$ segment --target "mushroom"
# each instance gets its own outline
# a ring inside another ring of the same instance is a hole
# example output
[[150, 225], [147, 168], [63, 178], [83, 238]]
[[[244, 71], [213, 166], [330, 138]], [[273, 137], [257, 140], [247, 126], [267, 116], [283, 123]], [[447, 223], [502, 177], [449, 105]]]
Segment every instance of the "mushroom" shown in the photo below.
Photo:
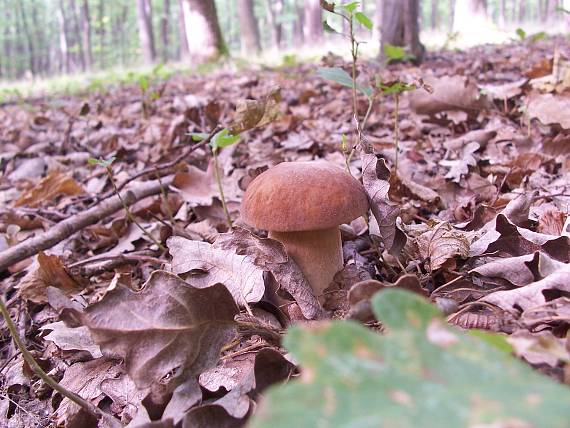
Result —
[[241, 217], [246, 224], [261, 229], [268, 230], [270, 238], [280, 241], [285, 247], [289, 256], [297, 263], [311, 286], [316, 297], [323, 303], [324, 299], [323, 293], [333, 280], [335, 274], [343, 268], [343, 255], [339, 225], [349, 222], [367, 212], [369, 206], [367, 196], [362, 185], [346, 171], [325, 161], [313, 161], [309, 162], [284, 162], [266, 171], [254, 179], [245, 192], [241, 208]]

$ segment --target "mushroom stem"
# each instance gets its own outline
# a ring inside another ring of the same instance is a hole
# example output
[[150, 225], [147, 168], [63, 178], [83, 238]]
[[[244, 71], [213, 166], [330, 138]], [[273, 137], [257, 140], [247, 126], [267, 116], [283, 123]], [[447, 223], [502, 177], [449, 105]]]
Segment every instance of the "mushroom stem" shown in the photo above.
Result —
[[276, 240], [280, 241], [285, 247], [289, 256], [298, 264], [312, 288], [315, 295], [321, 304], [325, 301], [323, 292], [332, 282], [335, 274], [343, 268], [343, 258], [340, 231], [338, 227], [328, 228], [329, 229], [307, 231], [287, 232], [281, 232], [269, 231], [269, 237]]

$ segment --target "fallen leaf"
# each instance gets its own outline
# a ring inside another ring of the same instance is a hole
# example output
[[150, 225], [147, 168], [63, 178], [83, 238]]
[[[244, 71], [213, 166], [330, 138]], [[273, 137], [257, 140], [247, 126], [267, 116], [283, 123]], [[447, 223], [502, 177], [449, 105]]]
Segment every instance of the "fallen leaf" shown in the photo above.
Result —
[[531, 119], [535, 118], [545, 125], [556, 124], [560, 125], [563, 129], [570, 129], [570, 114], [567, 113], [570, 111], [570, 97], [560, 95], [546, 94], [532, 94], [528, 102], [527, 113]]
[[52, 201], [56, 197], [63, 194], [70, 196], [74, 196], [84, 192], [81, 187], [70, 175], [62, 173], [58, 171], [54, 171], [47, 176], [31, 189], [23, 193], [14, 204], [15, 207], [23, 206], [36, 207], [41, 205], [47, 201]]
[[102, 300], [83, 311], [71, 310], [80, 322], [88, 327], [94, 340], [101, 348], [104, 355], [116, 356], [124, 359], [127, 372], [140, 389], [163, 383], [173, 389], [180, 383], [216, 364], [221, 347], [232, 339], [236, 333], [234, 318], [238, 309], [226, 288], [219, 283], [205, 289], [197, 288], [166, 271], [154, 271], [139, 293], [120, 287], [108, 292]]
[[297, 264], [287, 254], [283, 244], [275, 240], [267, 238], [260, 238], [245, 229], [235, 227], [232, 233], [220, 235], [214, 243], [214, 247], [226, 250], [234, 250], [238, 255], [242, 255], [252, 259], [254, 264], [265, 271], [271, 272], [280, 287], [291, 295], [297, 303], [306, 319], [314, 319], [319, 317], [321, 313], [321, 308], [310, 286]]
[[84, 326], [75, 328], [67, 327], [63, 321], [59, 321], [54, 323], [46, 324], [39, 329], [43, 331], [51, 329], [50, 333], [44, 336], [44, 340], [52, 341], [54, 343], [61, 349], [66, 350], [76, 350], [89, 352], [93, 358], [98, 358], [103, 357], [100, 348], [93, 341], [90, 335], [88, 328]]
[[236, 254], [235, 251], [226, 250], [205, 242], [193, 241], [174, 235], [167, 240], [167, 245], [172, 256], [172, 271], [177, 274], [189, 273], [188, 279], [195, 287], [204, 288], [219, 283], [223, 284], [231, 293], [238, 305], [243, 306], [248, 302], [258, 302], [262, 298], [265, 291], [265, 285], [263, 277], [263, 270], [256, 265], [251, 257]]

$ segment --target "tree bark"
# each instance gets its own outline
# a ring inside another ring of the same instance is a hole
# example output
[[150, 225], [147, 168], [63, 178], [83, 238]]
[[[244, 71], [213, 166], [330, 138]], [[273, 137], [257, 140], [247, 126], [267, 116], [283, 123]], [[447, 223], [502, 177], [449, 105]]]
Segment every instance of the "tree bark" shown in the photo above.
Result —
[[30, 32], [30, 27], [27, 22], [26, 13], [24, 5], [19, 2], [17, 3], [20, 16], [21, 24], [20, 28], [17, 30], [17, 34], [21, 34], [22, 30], [26, 39], [28, 54], [29, 71], [33, 76], [36, 72], [35, 61], [35, 50], [34, 41]]
[[384, 0], [382, 12], [381, 47], [380, 57], [384, 59], [384, 49], [387, 44], [402, 47], [406, 47], [414, 57], [414, 62], [418, 63], [422, 61], [424, 56], [425, 50], [419, 39], [419, 4], [418, 0]]
[[169, 47], [170, 45], [169, 40], [170, 18], [171, 11], [170, 4], [170, 0], [164, 0], [163, 9], [161, 19], [161, 27], [160, 25], [161, 32], [161, 36], [162, 52], [161, 57], [163, 62], [167, 62], [170, 58], [169, 51]]
[[241, 43], [243, 53], [257, 53], [261, 50], [259, 32], [257, 20], [254, 13], [253, 0], [238, 0], [238, 16], [240, 25]]
[[273, 48], [277, 49], [281, 46], [282, 34], [282, 26], [277, 19], [281, 12], [283, 8], [283, 4], [282, 0], [266, 0], [267, 19], [271, 32]]
[[527, 1], [525, 0], [519, 0], [518, 19], [520, 23], [524, 22], [526, 20], [527, 6]]
[[186, 30], [186, 17], [190, 14], [189, 3], [185, 0], [179, 0], [179, 9], [180, 41], [180, 47], [179, 58], [182, 60], [190, 60], [190, 55], [188, 43], [188, 36]]
[[296, 46], [302, 46], [304, 43], [304, 14], [302, 1], [300, 5], [298, 0], [294, 0], [293, 6], [295, 11], [295, 18], [293, 22], [293, 35], [292, 33], [293, 39], [293, 44]]
[[83, 0], [81, 7], [81, 28], [83, 51], [84, 63], [87, 70], [91, 69], [93, 64], [92, 46], [91, 39], [91, 31], [90, 14], [89, 9], [88, 0]]
[[185, 9], [184, 12], [185, 28], [190, 55], [195, 62], [205, 62], [210, 60], [214, 60], [226, 53], [226, 49], [221, 32], [214, 0], [184, 0]]
[[322, 11], [319, 0], [305, 0], [305, 22], [304, 31], [305, 41], [309, 43], [315, 43], [319, 42], [322, 37], [323, 33], [322, 20]]
[[430, 25], [432, 29], [436, 29], [438, 26], [438, 8], [439, 0], [431, 0], [431, 2]]
[[63, 0], [59, 0], [57, 12], [59, 25], [59, 44], [61, 59], [61, 71], [67, 73], [71, 72], [70, 71], [69, 44], [67, 38], [67, 24], [65, 16], [65, 8], [63, 4]]
[[152, 65], [155, 61], [156, 55], [155, 51], [154, 38], [152, 26], [152, 14], [151, 5], [148, 0], [136, 0], [137, 12], [137, 17], [139, 34], [139, 38], [143, 55], [144, 63], [147, 65]]

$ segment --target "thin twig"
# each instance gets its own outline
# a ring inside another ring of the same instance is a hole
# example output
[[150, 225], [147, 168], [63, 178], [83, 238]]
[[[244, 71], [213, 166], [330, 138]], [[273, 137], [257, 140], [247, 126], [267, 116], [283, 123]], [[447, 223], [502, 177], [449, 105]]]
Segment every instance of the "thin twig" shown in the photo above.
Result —
[[214, 167], [215, 178], [220, 196], [221, 201], [223, 210], [230, 230], [234, 227], [227, 206], [220, 174], [217, 153], [217, 147], [212, 150], [213, 155]]
[[4, 318], [11, 336], [26, 362], [39, 377], [50, 387], [79, 406], [86, 411], [94, 416], [98, 419], [103, 419], [112, 427], [122, 427], [122, 424], [111, 415], [100, 409], [74, 392], [70, 391], [53, 379], [43, 370], [29, 351], [24, 344], [19, 334], [15, 325], [12, 320], [6, 307], [3, 298], [0, 298], [0, 312]]

